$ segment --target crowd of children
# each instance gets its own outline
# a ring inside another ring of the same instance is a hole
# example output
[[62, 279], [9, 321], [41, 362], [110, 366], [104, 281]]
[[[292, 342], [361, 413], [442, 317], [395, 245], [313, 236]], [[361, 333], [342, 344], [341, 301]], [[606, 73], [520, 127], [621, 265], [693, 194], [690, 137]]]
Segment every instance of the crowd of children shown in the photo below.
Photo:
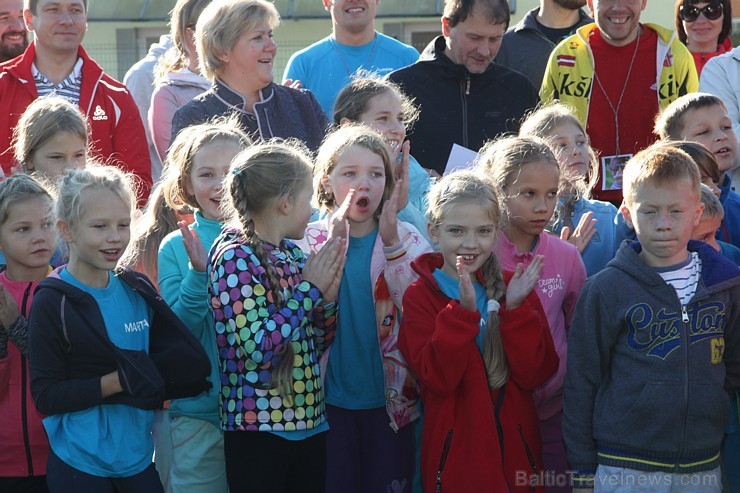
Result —
[[631, 157], [621, 175], [624, 200], [620, 205], [593, 199], [589, 192], [599, 180], [598, 153], [572, 109], [556, 102], [528, 114], [518, 135], [489, 140], [472, 168], [433, 178], [413, 157], [405, 135], [419, 111], [395, 84], [364, 74], [340, 91], [333, 116], [334, 124], [314, 157], [300, 141], [281, 140], [253, 143], [232, 117], [184, 128], [169, 146], [161, 176], [142, 211], [136, 208], [136, 182], [120, 169], [88, 160], [88, 126], [78, 108], [58, 97], [41, 98], [28, 107], [14, 133], [16, 173], [0, 183], [0, 443], [0, 492], [84, 493], [405, 492], [740, 491], [740, 198], [727, 174], [737, 163], [737, 142], [723, 100], [705, 93], [689, 93], [667, 106], [654, 122], [659, 141]]

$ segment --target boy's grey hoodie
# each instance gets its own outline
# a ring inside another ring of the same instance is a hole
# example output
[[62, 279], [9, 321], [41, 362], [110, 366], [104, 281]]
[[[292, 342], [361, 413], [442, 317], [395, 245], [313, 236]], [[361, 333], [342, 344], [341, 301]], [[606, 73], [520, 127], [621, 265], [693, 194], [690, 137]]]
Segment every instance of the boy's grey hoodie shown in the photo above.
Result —
[[578, 302], [568, 338], [568, 368], [565, 380], [563, 432], [571, 465], [576, 472], [574, 486], [591, 486], [587, 481], [599, 464], [649, 471], [669, 471], [683, 473], [711, 470], [719, 465], [719, 452], [727, 419], [728, 392], [740, 388], [740, 268], [703, 243], [690, 241], [688, 251], [697, 251], [701, 260], [701, 277], [694, 296], [689, 304], [681, 306], [675, 290], [639, 257], [640, 243], [625, 241], [606, 269], [587, 280]]

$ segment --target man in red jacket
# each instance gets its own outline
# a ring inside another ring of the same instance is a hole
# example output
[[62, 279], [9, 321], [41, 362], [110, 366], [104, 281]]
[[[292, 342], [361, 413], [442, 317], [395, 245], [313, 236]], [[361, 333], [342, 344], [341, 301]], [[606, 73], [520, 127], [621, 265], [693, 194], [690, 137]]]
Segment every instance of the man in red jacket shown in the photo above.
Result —
[[38, 97], [55, 94], [76, 103], [87, 118], [90, 129], [90, 150], [92, 155], [134, 174], [139, 181], [138, 204], [144, 204], [151, 188], [151, 166], [143, 125], [133, 98], [123, 84], [105, 74], [100, 66], [87, 55], [81, 44], [87, 29], [87, 0], [27, 0], [23, 15], [28, 30], [34, 32], [34, 40], [21, 56], [0, 66], [0, 106], [4, 109], [0, 114], [0, 165], [5, 175], [11, 174], [13, 165], [12, 134], [18, 120], [29, 104]]

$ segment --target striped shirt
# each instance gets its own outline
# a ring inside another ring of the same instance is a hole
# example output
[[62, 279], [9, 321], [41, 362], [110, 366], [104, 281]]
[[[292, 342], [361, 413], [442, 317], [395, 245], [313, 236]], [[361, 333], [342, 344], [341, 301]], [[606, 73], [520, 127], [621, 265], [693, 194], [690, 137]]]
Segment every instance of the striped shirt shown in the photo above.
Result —
[[690, 252], [688, 259], [683, 263], [662, 269], [656, 269], [657, 273], [669, 284], [675, 288], [679, 299], [682, 306], [687, 305], [695, 294], [701, 272], [701, 262], [697, 252]]
[[32, 73], [37, 90], [39, 98], [51, 95], [59, 96], [79, 106], [79, 104], [82, 76], [82, 68], [84, 61], [79, 57], [72, 71], [67, 78], [58, 84], [56, 84], [40, 73], [34, 63], [32, 66]]

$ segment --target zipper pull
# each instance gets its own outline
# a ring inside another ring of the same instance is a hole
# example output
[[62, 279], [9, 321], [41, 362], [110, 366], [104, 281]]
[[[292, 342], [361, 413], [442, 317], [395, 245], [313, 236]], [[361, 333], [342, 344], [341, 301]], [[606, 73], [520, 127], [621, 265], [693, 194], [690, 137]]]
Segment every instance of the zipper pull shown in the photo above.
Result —
[[466, 95], [469, 95], [470, 93], [470, 86], [471, 82], [470, 77], [469, 75], [466, 75]]
[[687, 306], [683, 305], [681, 306], [682, 320], [685, 323], [689, 322], [689, 318], [686, 307]]

